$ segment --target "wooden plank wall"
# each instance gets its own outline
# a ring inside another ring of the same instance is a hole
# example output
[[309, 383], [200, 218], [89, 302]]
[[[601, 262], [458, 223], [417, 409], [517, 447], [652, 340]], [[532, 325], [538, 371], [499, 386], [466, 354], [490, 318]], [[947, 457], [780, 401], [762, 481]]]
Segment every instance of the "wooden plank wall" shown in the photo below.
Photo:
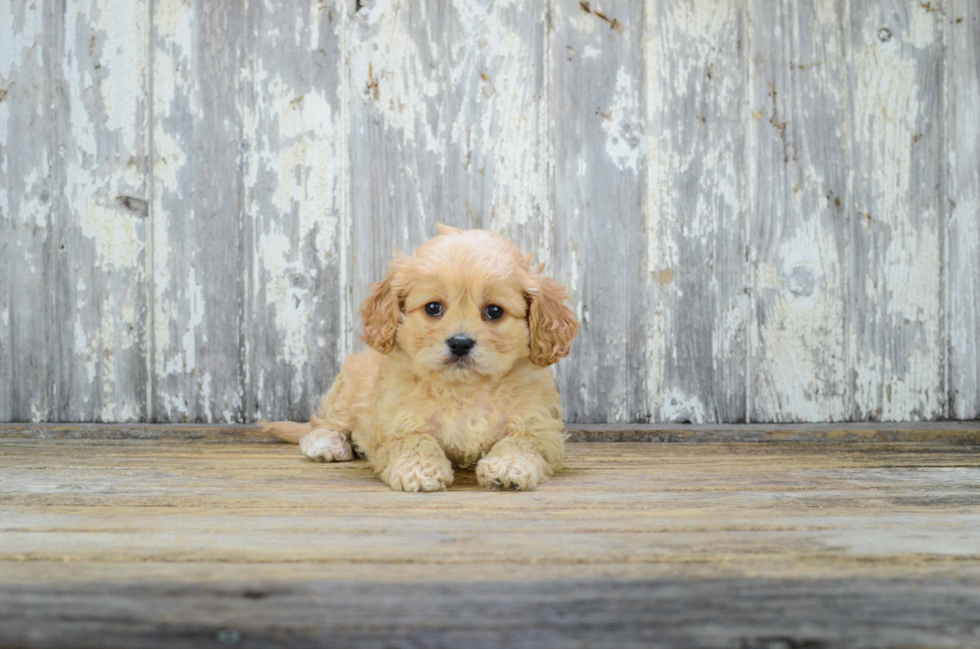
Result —
[[15, 0], [0, 4], [0, 421], [253, 421], [261, 417], [304, 419], [348, 352], [360, 348], [357, 305], [396, 247], [407, 252], [433, 234], [436, 222], [501, 231], [543, 262], [570, 288], [583, 328], [571, 356], [555, 370], [571, 422], [733, 422], [976, 419], [980, 414], [980, 11], [974, 0], [778, 0], [551, 0], [509, 1], [307, 0], [225, 3], [202, 0]]

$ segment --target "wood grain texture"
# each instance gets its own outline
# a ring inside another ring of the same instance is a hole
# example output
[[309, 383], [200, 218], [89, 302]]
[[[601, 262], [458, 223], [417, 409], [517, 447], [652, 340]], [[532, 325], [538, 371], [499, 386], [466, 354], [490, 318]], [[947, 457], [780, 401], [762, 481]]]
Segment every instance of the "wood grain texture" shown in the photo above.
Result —
[[555, 144], [555, 229], [556, 255], [552, 266], [555, 277], [568, 286], [582, 328], [571, 359], [558, 365], [556, 373], [566, 415], [571, 421], [645, 421], [651, 419], [646, 389], [648, 315], [646, 308], [648, 275], [646, 262], [645, 223], [647, 148], [644, 48], [645, 6], [638, 2], [579, 2], [575, 0], [561, 0], [554, 5], [553, 72], [553, 117]]
[[948, 414], [953, 419], [980, 419], [980, 4], [966, 0], [949, 0], [945, 16], [947, 61], [946, 68], [948, 94], [946, 98], [947, 157], [949, 162], [947, 182], [949, 203], [947, 292], [945, 307], [949, 325], [948, 340], [949, 403]]
[[55, 381], [56, 356], [32, 351], [56, 348], [59, 342], [54, 313], [56, 247], [52, 216], [59, 191], [52, 167], [59, 163], [54, 127], [55, 68], [57, 45], [53, 32], [56, 19], [52, 5], [41, 3], [30, 5], [4, 3], [0, 9], [0, 198], [0, 418], [6, 421], [40, 421], [55, 416], [56, 395], [61, 383]]
[[975, 614], [980, 596], [980, 560], [975, 541], [980, 525], [975, 505], [978, 446], [891, 443], [824, 445], [802, 444], [572, 444], [566, 469], [534, 493], [496, 493], [479, 490], [470, 472], [460, 472], [451, 491], [428, 494], [391, 493], [362, 462], [327, 465], [308, 462], [291, 444], [205, 443], [192, 439], [96, 440], [0, 438], [0, 644], [19, 646], [209, 646], [235, 639], [244, 646], [390, 646], [394, 642], [432, 646], [610, 646], [773, 646], [772, 638], [793, 639], [774, 646], [968, 646], [979, 631]]
[[850, 257], [849, 363], [852, 371], [852, 418], [876, 420], [917, 420], [941, 418], [946, 408], [942, 295], [943, 216], [946, 202], [939, 152], [943, 150], [943, 18], [938, 5], [916, 1], [885, 0], [851, 4], [849, 20], [849, 80], [853, 115], [851, 120]]
[[249, 4], [247, 50], [248, 66], [243, 120], [247, 145], [245, 185], [247, 264], [243, 271], [247, 277], [243, 331], [246, 367], [244, 419], [283, 418], [305, 420], [332, 383], [347, 344], [343, 310], [348, 253], [343, 230], [349, 228], [348, 201], [350, 189], [345, 171], [347, 137], [342, 104], [346, 72], [341, 47], [346, 14], [342, 2], [299, 1]]
[[65, 390], [54, 418], [64, 420], [126, 421], [146, 417], [146, 290], [145, 275], [147, 167], [147, 3], [143, 1], [101, 0], [94, 2], [68, 2], [64, 7], [61, 97], [66, 103], [60, 111], [59, 146], [63, 177], [55, 223], [66, 225], [56, 265], [61, 303], [55, 316], [61, 335], [61, 385]]
[[239, 4], [201, 1], [154, 0], [152, 17], [153, 105], [153, 199], [150, 211], [152, 231], [152, 353], [148, 361], [151, 374], [150, 419], [154, 421], [240, 421], [244, 419], [245, 342], [242, 337], [244, 278], [250, 256], [244, 246], [243, 109], [244, 105], [246, 17]]
[[6, 297], [2, 314], [2, 382], [10, 388], [0, 391], [0, 417], [65, 421], [135, 421], [145, 416], [145, 277], [144, 270], [146, 199], [146, 3], [106, 1], [6, 4], [2, 24], [4, 60], [0, 65], [2, 123], [5, 177], [0, 202], [2, 215]]
[[[969, 646], [978, 631], [972, 613], [980, 603], [976, 581], [958, 579], [861, 581], [847, 578], [830, 580], [709, 579], [684, 583], [673, 580], [562, 580], [525, 583], [429, 584], [379, 584], [336, 581], [327, 574], [319, 581], [296, 583], [244, 579], [216, 586], [87, 584], [79, 587], [17, 586], [0, 589], [0, 602], [18, 621], [0, 637], [20, 646], [43, 647], [198, 647], [232, 644], [247, 647], [333, 647], [386, 648], [394, 646], [518, 648], [563, 647], [675, 648], [864, 647]], [[64, 602], [73, 602], [72, 613], [63, 609]]]
[[749, 392], [750, 421], [841, 421], [850, 417], [847, 335], [848, 282], [845, 226], [849, 212], [848, 151], [849, 93], [840, 80], [847, 77], [847, 43], [841, 34], [848, 17], [846, 2], [781, 1], [749, 3], [749, 127], [745, 161], [751, 181], [748, 237], [752, 267], [751, 388]]
[[746, 367], [748, 310], [744, 190], [748, 177], [743, 160], [746, 119], [745, 59], [746, 27], [744, 8], [732, 2], [682, 2], [650, 3], [646, 55], [648, 70], [648, 149], [650, 153], [647, 218], [647, 275], [649, 287], [649, 313], [645, 328], [649, 349], [647, 390], [655, 421], [738, 422], [746, 420]]

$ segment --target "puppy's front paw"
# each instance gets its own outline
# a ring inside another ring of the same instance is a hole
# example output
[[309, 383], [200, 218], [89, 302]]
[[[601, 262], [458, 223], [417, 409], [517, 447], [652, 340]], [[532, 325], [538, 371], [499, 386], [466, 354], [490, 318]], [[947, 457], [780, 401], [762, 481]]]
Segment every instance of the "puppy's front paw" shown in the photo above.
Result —
[[383, 481], [394, 490], [414, 492], [427, 492], [444, 490], [452, 483], [454, 478], [451, 463], [441, 451], [438, 455], [433, 454], [412, 452], [405, 453], [393, 458], [380, 476]]
[[492, 453], [478, 462], [475, 472], [478, 482], [482, 487], [492, 490], [533, 490], [547, 479], [543, 459], [539, 454], [511, 451], [500, 453]]
[[334, 462], [349, 461], [353, 459], [353, 454], [347, 436], [330, 428], [320, 427], [301, 438], [299, 445], [302, 453], [312, 460], [320, 462]]

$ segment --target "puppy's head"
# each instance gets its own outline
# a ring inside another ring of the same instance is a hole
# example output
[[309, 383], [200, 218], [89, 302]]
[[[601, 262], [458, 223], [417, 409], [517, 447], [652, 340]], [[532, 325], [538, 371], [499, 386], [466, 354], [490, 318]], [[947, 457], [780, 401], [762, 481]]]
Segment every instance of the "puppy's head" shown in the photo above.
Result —
[[504, 238], [485, 230], [466, 231], [440, 226], [441, 234], [422, 245], [414, 256], [394, 259], [384, 280], [373, 285], [361, 308], [366, 343], [385, 355], [397, 347], [409, 355], [415, 373], [450, 382], [471, 382], [501, 377], [523, 357], [543, 368], [566, 356], [579, 325], [566, 303], [565, 291], [555, 282], [529, 266], [528, 258]]

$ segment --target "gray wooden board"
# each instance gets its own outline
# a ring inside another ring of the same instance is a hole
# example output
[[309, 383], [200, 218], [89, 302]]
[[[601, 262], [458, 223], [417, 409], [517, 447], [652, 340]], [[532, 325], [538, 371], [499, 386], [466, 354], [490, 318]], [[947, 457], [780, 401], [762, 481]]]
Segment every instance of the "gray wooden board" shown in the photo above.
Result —
[[949, 416], [958, 419], [980, 418], [980, 4], [971, 0], [949, 0], [944, 18], [947, 32], [946, 101], [949, 210], [947, 289], [945, 311], [949, 324], [948, 340]]
[[849, 363], [852, 376], [852, 418], [876, 420], [920, 420], [941, 418], [946, 411], [944, 326], [942, 317], [943, 251], [946, 194], [942, 174], [944, 119], [943, 94], [943, 50], [944, 14], [929, 2], [877, 0], [850, 4], [849, 22], [842, 37], [848, 42], [851, 115], [850, 186], [847, 219], [850, 240]]
[[153, 341], [150, 360], [151, 389], [148, 418], [152, 421], [242, 421], [245, 417], [244, 387], [243, 292], [245, 270], [251, 258], [244, 246], [244, 177], [242, 171], [243, 117], [246, 16], [238, 4], [202, 1], [156, 0], [152, 3], [153, 119], [153, 176], [151, 222], [153, 288], [151, 318]]
[[681, 1], [650, 4], [646, 39], [649, 176], [647, 219], [647, 278], [649, 286], [648, 320], [644, 324], [648, 347], [649, 396], [654, 421], [694, 422], [742, 422], [746, 420], [747, 327], [749, 320], [745, 230], [747, 169], [743, 161], [747, 116], [745, 62], [747, 37], [744, 5], [723, 2], [709, 10]]
[[849, 418], [846, 330], [847, 297], [846, 216], [848, 212], [847, 123], [849, 112], [847, 88], [839, 82], [847, 75], [846, 44], [840, 33], [847, 16], [845, 3], [786, 0], [775, 4], [764, 0], [749, 4], [749, 86], [748, 117], [750, 145], [745, 148], [745, 162], [750, 178], [749, 240], [752, 265], [752, 321], [749, 404], [751, 421], [841, 421]]
[[143, 419], [146, 412], [146, 323], [145, 288], [147, 77], [145, 2], [105, 1], [93, 7], [82, 3], [7, 3], [2, 11], [12, 13], [1, 20], [4, 35], [0, 113], [3, 175], [0, 203], [4, 273], [0, 325], [0, 419], [127, 421]]
[[246, 580], [209, 585], [162, 584], [126, 585], [91, 583], [78, 585], [0, 586], [0, 644], [28, 647], [199, 647], [221, 645], [248, 647], [498, 647], [529, 648], [558, 647], [705, 647], [759, 649], [857, 647], [966, 647], [980, 641], [980, 581], [969, 579], [885, 580], [783, 580], [743, 578], [694, 580], [618, 580], [399, 584], [320, 581], [294, 582]]
[[43, 3], [13, 7], [6, 2], [2, 9], [7, 13], [0, 22], [0, 93], [3, 97], [0, 107], [0, 201], [0, 338], [0, 418], [7, 420], [46, 420], [55, 416], [55, 391], [61, 384], [55, 380], [56, 355], [31, 353], [25, 350], [57, 349], [59, 341], [49, 339], [58, 332], [54, 328], [55, 263], [58, 259], [52, 217], [58, 189], [52, 166], [57, 165], [53, 101], [55, 86], [54, 68], [55, 44], [53, 10]]
[[492, 229], [513, 239], [567, 286], [584, 325], [570, 357], [555, 369], [570, 422], [896, 421], [980, 418], [979, 326], [980, 224], [980, 21], [975, 2], [787, 0], [774, 4], [689, 1], [410, 2], [401, 0], [252, 3], [41, 0], [0, 5], [0, 421], [250, 422], [260, 417], [305, 419], [349, 351], [360, 349], [357, 306], [396, 248], [407, 252], [435, 233], [435, 222]]
[[247, 48], [248, 82], [244, 110], [246, 158], [245, 202], [246, 276], [243, 323], [245, 375], [243, 419], [280, 418], [307, 420], [319, 397], [329, 389], [347, 344], [344, 312], [347, 253], [344, 235], [350, 223], [347, 215], [348, 177], [345, 172], [347, 136], [342, 103], [346, 72], [341, 47], [346, 16], [342, 2], [299, 1], [249, 4]]
[[650, 420], [646, 380], [648, 314], [645, 306], [648, 276], [646, 260], [646, 110], [644, 51], [644, 3], [624, 1], [583, 3], [576, 0], [562, 0], [554, 4], [552, 53], [555, 166], [555, 247], [554, 274], [570, 289], [582, 330], [572, 359], [559, 365], [556, 373], [567, 417], [576, 422]]

